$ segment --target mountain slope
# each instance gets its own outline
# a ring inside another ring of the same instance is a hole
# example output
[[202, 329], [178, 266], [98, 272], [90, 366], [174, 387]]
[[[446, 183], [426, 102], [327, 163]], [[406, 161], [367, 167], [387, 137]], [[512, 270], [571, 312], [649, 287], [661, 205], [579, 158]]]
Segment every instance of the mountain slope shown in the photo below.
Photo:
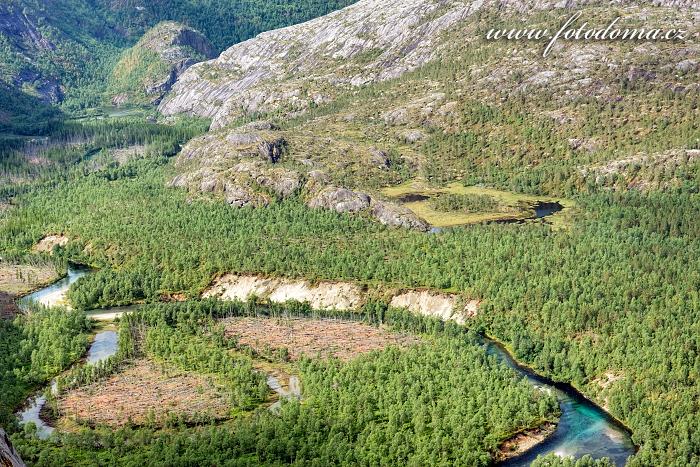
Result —
[[[365, 0], [342, 10], [303, 24], [268, 32], [230, 48], [217, 59], [197, 66], [179, 80], [173, 92], [159, 108], [165, 115], [186, 112], [214, 118], [214, 128], [222, 127], [242, 113], [270, 112], [285, 106], [298, 110], [329, 101], [339, 92], [370, 83], [396, 78], [437, 58], [465, 68], [477, 63], [455, 61], [469, 48], [477, 47], [492, 57], [483, 56], [481, 66], [487, 71], [513, 71], [510, 67], [500, 67], [494, 52], [499, 50], [499, 43], [483, 43], [482, 38], [489, 20], [494, 24], [514, 22], [516, 13], [550, 25], [558, 23], [577, 2], [458, 1], [422, 0]], [[574, 43], [566, 55], [547, 61], [538, 60], [521, 71], [545, 66], [541, 76], [548, 77], [547, 67], [557, 67], [574, 58], [578, 61], [589, 61], [606, 52], [607, 47], [594, 47], [593, 52], [584, 52], [588, 43]], [[694, 2], [656, 1], [655, 3], [667, 5], [682, 3], [689, 6], [685, 9], [653, 9], [660, 18], [670, 15], [667, 19], [676, 18], [688, 27], [699, 21], [689, 13]], [[622, 49], [611, 60], [627, 61], [642, 57], [646, 50], [627, 50], [614, 44], [613, 48]], [[645, 8], [629, 6], [624, 14], [632, 21], [637, 21], [648, 13]], [[552, 6], [568, 7], [545, 17], [542, 11]], [[588, 12], [595, 18], [606, 18], [604, 11], [591, 8]], [[697, 48], [692, 47], [682, 54], [697, 54]], [[665, 59], [658, 50], [653, 58]], [[514, 90], [513, 82], [505, 83], [505, 87]], [[578, 2], [583, 5], [596, 2]], [[540, 47], [530, 47], [539, 52]]]
[[[560, 197], [604, 189], [676, 190], [691, 187], [700, 178], [700, 135], [697, 127], [699, 46], [694, 35], [681, 43], [560, 41], [547, 58], [542, 57], [543, 44], [483, 40], [484, 31], [493, 26], [512, 27], [525, 23], [543, 27], [555, 26], [573, 13], [569, 8], [546, 10], [553, 2], [535, 2], [526, 10], [519, 2], [445, 2], [434, 0], [365, 1], [303, 24], [269, 32], [227, 49], [219, 58], [193, 66], [183, 74], [158, 108], [166, 115], [186, 113], [213, 118], [212, 132], [189, 143], [178, 159], [179, 174], [171, 183], [197, 193], [220, 196], [236, 206], [265, 205], [271, 198], [303, 195], [308, 205], [344, 211], [368, 211], [389, 224], [424, 228], [420, 221], [388, 204], [393, 215], [376, 215], [372, 201], [386, 203], [382, 188], [415, 179], [439, 187], [455, 181]], [[670, 24], [696, 32], [700, 14], [697, 9], [629, 5], [622, 11], [624, 24]], [[608, 24], [611, 14], [596, 3], [581, 10], [591, 24]], [[255, 147], [279, 146], [279, 155], [272, 158]]]
[[214, 49], [210, 42], [198, 31], [175, 22], [163, 22], [148, 31], [135, 46], [125, 51], [111, 73], [108, 91], [114, 103], [120, 105], [130, 101], [142, 102], [147, 101], [158, 103], [180, 74], [194, 63], [214, 56]]
[[260, 32], [298, 23], [330, 12], [355, 2], [355, 0], [172, 0], [134, 1], [130, 0], [93, 0], [98, 7], [108, 12], [115, 22], [133, 37], [138, 37], [155, 24], [169, 20], [185, 24], [200, 31], [211, 40], [218, 51], [259, 34]]
[[175, 20], [189, 27], [195, 27], [214, 39], [218, 50], [265, 30], [306, 20], [351, 3], [353, 0], [338, 0], [330, 2], [315, 0], [281, 0], [272, 3], [255, 0], [209, 0], [205, 2], [186, 0], [163, 0], [148, 2], [125, 0], [7, 0], [0, 3], [0, 80], [20, 91], [33, 95], [46, 103], [63, 105], [64, 109], [71, 110], [97, 106], [104, 103], [105, 84], [124, 50], [138, 39], [149, 29], [162, 21]]

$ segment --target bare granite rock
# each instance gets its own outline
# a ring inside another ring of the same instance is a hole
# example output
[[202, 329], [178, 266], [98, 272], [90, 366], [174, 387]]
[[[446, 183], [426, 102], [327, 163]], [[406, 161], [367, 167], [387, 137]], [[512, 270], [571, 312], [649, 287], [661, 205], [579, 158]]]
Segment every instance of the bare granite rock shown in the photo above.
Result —
[[259, 207], [268, 205], [270, 201], [263, 196], [241, 186], [227, 183], [224, 189], [226, 202], [231, 206], [240, 208], [246, 206]]
[[320, 208], [331, 209], [340, 212], [357, 212], [366, 209], [370, 206], [370, 198], [366, 193], [357, 192], [341, 187], [330, 186], [323, 189], [311, 198], [307, 205], [312, 208]]
[[399, 227], [422, 231], [427, 231], [431, 228], [428, 223], [419, 217], [409, 209], [394, 203], [373, 200], [371, 207], [371, 214], [382, 224], [394, 227]]
[[[453, 2], [449, 4], [439, 0], [362, 0], [356, 4], [302, 24], [263, 33], [255, 38], [233, 46], [221, 54], [218, 59], [193, 66], [179, 79], [172, 92], [160, 105], [161, 112], [167, 115], [184, 112], [213, 118], [212, 128], [224, 127], [241, 110], [262, 112], [269, 111], [288, 105], [302, 109], [310, 105], [327, 102], [329, 97], [317, 90], [307, 90], [300, 84], [316, 77], [336, 86], [356, 86], [397, 77], [419, 67], [435, 57], [440, 48], [439, 34], [476, 11], [470, 2]], [[351, 59], [372, 50], [374, 59], [351, 66]], [[283, 80], [291, 72], [300, 77], [299, 83], [289, 82], [281, 86], [268, 85]], [[343, 60], [347, 65], [329, 73], [325, 66]], [[204, 79], [206, 76], [225, 76], [225, 79]]]
[[370, 149], [370, 159], [371, 163], [382, 168], [390, 168], [391, 162], [386, 152], [375, 148]]
[[[511, 10], [526, 15], [540, 10], [567, 9], [609, 3], [602, 0], [464, 0], [447, 2], [443, 0], [361, 0], [351, 6], [304, 23], [263, 33], [252, 39], [235, 45], [223, 52], [217, 59], [192, 66], [179, 79], [159, 108], [164, 115], [187, 113], [213, 118], [213, 129], [225, 126], [242, 114], [263, 113], [283, 109], [292, 113], [304, 111], [312, 106], [327, 103], [335, 97], [326, 88], [346, 89], [395, 78], [417, 69], [450, 49], [444, 34], [460, 27], [478, 11], [488, 9]], [[700, 10], [700, 4], [695, 0], [650, 0], [644, 1], [620, 0], [614, 3], [621, 7], [670, 7]], [[595, 56], [577, 49], [586, 48], [588, 43], [569, 48], [578, 59], [561, 61], [584, 77], [589, 64], [597, 61]], [[543, 86], [562, 81], [561, 73], [540, 66], [539, 74], [527, 72], [530, 86]], [[490, 78], [513, 86], [515, 82], [506, 80], [515, 67], [504, 61], [504, 73], [496, 72]], [[402, 125], [406, 113], [399, 109], [384, 114], [387, 124]], [[594, 48], [607, 49], [607, 45], [595, 44]]]
[[25, 467], [24, 463], [12, 445], [10, 439], [2, 428], [0, 428], [0, 464], [4, 467]]

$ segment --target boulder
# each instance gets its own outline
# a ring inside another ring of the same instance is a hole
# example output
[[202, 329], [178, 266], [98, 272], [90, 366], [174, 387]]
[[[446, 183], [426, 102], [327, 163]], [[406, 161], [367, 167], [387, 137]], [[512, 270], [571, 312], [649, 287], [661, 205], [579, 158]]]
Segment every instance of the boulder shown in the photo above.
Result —
[[419, 217], [409, 209], [405, 207], [389, 202], [377, 201], [372, 201], [371, 214], [381, 223], [389, 226], [407, 228], [422, 231], [428, 231], [430, 227], [428, 223]]
[[228, 204], [234, 207], [238, 207], [239, 208], [247, 206], [258, 207], [268, 205], [268, 200], [263, 196], [238, 185], [227, 183], [224, 188], [225, 192], [225, 199]]
[[370, 159], [371, 163], [381, 168], [389, 168], [391, 164], [390, 160], [387, 153], [381, 150], [374, 148], [370, 149]]
[[265, 171], [255, 177], [256, 182], [260, 185], [269, 189], [279, 197], [284, 198], [291, 196], [301, 188], [301, 177], [299, 173], [288, 169], [277, 169]]
[[424, 139], [425, 135], [422, 131], [418, 130], [410, 130], [403, 134], [403, 139], [408, 143], [413, 144], [418, 142]]
[[357, 212], [366, 209], [370, 206], [370, 198], [367, 194], [353, 191], [343, 187], [330, 186], [323, 189], [309, 200], [308, 206], [312, 208], [320, 208], [331, 209], [340, 212]]
[[236, 146], [247, 146], [259, 144], [264, 140], [257, 134], [251, 133], [243, 133], [235, 131], [226, 136], [226, 141]]
[[283, 154], [287, 144], [285, 138], [279, 138], [274, 140], [268, 141], [263, 141], [259, 143], [258, 148], [258, 152], [262, 158], [268, 160], [273, 163], [275, 163], [281, 158]]

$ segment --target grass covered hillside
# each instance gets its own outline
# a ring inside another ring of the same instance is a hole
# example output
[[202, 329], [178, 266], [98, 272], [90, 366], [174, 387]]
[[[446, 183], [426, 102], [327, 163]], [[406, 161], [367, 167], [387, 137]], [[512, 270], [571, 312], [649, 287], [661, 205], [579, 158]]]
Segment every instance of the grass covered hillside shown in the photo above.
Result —
[[212, 58], [215, 52], [211, 43], [198, 31], [174, 22], [162, 22], [146, 32], [137, 44], [123, 52], [113, 69], [107, 87], [107, 94], [112, 96], [112, 103], [121, 106], [128, 103], [158, 103], [169, 90], [179, 75], [194, 63]]

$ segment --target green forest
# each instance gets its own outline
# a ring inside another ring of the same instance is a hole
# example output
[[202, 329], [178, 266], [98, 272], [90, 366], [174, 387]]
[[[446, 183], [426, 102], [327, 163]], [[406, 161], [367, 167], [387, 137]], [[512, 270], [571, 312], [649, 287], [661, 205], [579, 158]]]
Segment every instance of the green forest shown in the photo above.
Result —
[[[0, 259], [15, 264], [52, 263], [62, 272], [70, 262], [93, 270], [70, 287], [66, 297], [73, 309], [34, 307], [11, 320], [0, 319], [0, 423], [30, 465], [491, 465], [502, 443], [519, 433], [558, 419], [557, 398], [534, 388], [484, 350], [484, 338], [499, 342], [520, 364], [555, 382], [569, 384], [630, 430], [636, 450], [627, 466], [700, 466], [700, 132], [697, 89], [688, 76], [666, 66], [650, 80], [621, 77], [606, 67], [599, 71], [609, 96], [578, 95], [565, 102], [546, 86], [520, 94], [477, 86], [470, 73], [506, 51], [506, 46], [477, 44], [393, 79], [340, 92], [301, 111], [243, 115], [211, 137], [224, 139], [235, 126], [253, 123], [286, 143], [273, 170], [297, 169], [304, 184], [318, 166], [327, 172], [328, 184], [366, 192], [376, 201], [381, 189], [413, 181], [423, 182], [434, 209], [448, 214], [508, 210], [517, 198], [563, 200], [562, 221], [487, 222], [428, 232], [382, 226], [367, 210], [351, 214], [309, 207], [308, 183], [283, 199], [272, 195], [266, 207], [233, 208], [222, 200], [221, 186], [214, 194], [171, 186], [183, 171], [186, 143], [207, 133], [211, 121], [189, 116], [161, 118], [153, 108], [105, 109], [105, 88], [112, 65], [146, 30], [162, 20], [180, 21], [201, 30], [220, 50], [270, 28], [292, 24], [346, 5], [352, 1], [159, 0], [134, 9], [131, 1], [71, 0], [50, 13], [44, 1], [14, 0], [0, 6], [0, 15], [27, 12], [58, 47], [37, 54], [30, 71], [61, 78], [67, 89], [61, 104], [50, 106], [34, 90], [6, 85], [26, 64], [17, 44], [0, 35], [0, 109], [11, 109], [0, 115]], [[24, 401], [56, 378], [61, 392], [84, 387], [122, 372], [139, 359], [214, 380], [226, 397], [229, 418], [173, 419], [164, 426], [130, 424], [63, 430], [44, 442], [14, 417]], [[291, 317], [351, 320], [417, 336], [421, 343], [406, 348], [390, 347], [347, 360], [305, 358], [291, 363], [285, 350], [257, 352], [226, 335], [219, 320], [232, 317]], [[357, 312], [321, 312], [301, 303], [227, 302], [200, 299], [212, 282], [228, 273], [354, 283], [370, 298]], [[412, 315], [387, 305], [392, 294], [414, 289], [453, 294], [479, 301], [478, 310], [462, 325]], [[108, 360], [92, 367], [81, 361], [98, 326], [88, 313], [121, 305], [140, 305], [138, 311], [118, 319], [119, 352]], [[259, 365], [290, 365], [303, 383], [303, 399], [284, 399], [277, 414], [267, 408], [273, 395]], [[537, 458], [534, 467], [611, 467], [609, 459], [568, 459], [551, 454]], [[450, 183], [501, 193], [502, 197], [447, 192]], [[35, 246], [48, 235], [63, 235], [68, 242], [41, 253]], [[428, 117], [421, 98], [441, 93]], [[660, 84], [671, 77], [686, 85], [682, 93]], [[390, 122], [387, 112], [406, 116], [405, 123]], [[527, 78], [514, 73], [512, 87], [524, 85]], [[223, 150], [231, 167], [242, 161]], [[633, 65], [653, 69], [653, 60]], [[208, 174], [205, 163], [193, 169]]]
[[86, 174], [78, 164], [79, 178], [68, 172], [16, 198], [18, 206], [5, 215], [0, 227], [2, 256], [21, 258], [46, 232], [62, 232], [74, 240], [55, 254], [100, 268], [99, 272], [78, 282], [70, 291], [71, 301], [83, 309], [142, 301], [156, 302], [169, 293], [182, 292], [195, 298], [215, 275], [231, 271], [254, 272], [320, 279], [339, 279], [401, 287], [427, 286], [484, 298], [480, 313], [468, 326], [504, 341], [519, 359], [556, 380], [570, 382], [595, 399], [605, 392], [594, 380], [611, 368], [625, 376], [608, 392], [610, 412], [628, 425], [641, 449], [632, 461], [633, 466], [660, 462], [675, 465], [693, 464], [698, 460], [697, 397], [700, 276], [695, 268], [700, 226], [695, 192], [612, 193], [578, 196], [581, 212], [571, 230], [554, 231], [546, 225], [479, 225], [448, 231], [438, 236], [385, 228], [362, 217], [308, 209], [295, 199], [273, 204], [267, 208], [234, 210], [217, 201], [186, 201], [186, 193], [165, 187], [171, 169], [166, 157], [137, 159], [118, 168], [106, 168]]
[[[271, 305], [266, 304], [208, 301], [148, 305], [125, 317], [119, 324], [120, 352], [88, 374], [69, 374], [58, 382], [60, 387], [106, 377], [140, 352], [199, 373], [212, 374], [232, 388], [233, 419], [222, 426], [214, 423], [191, 429], [184, 423], [167, 430], [133, 426], [118, 430], [100, 429], [61, 434], [55, 441], [40, 442], [29, 433], [12, 437], [25, 460], [35, 465], [117, 465], [150, 464], [203, 465], [365, 465], [377, 463], [420, 465], [488, 465], [501, 441], [524, 427], [529, 427], [556, 416], [558, 408], [554, 398], [537, 391], [483, 351], [474, 334], [462, 327], [429, 318], [423, 318], [374, 302], [353, 316], [343, 317], [421, 335], [425, 342], [405, 349], [393, 347], [363, 355], [351, 361], [304, 359], [297, 364], [304, 385], [303, 400], [287, 399], [276, 414], [264, 407], [254, 410], [269, 392], [259, 373], [251, 371], [251, 357], [238, 352], [234, 360], [229, 351], [238, 345], [217, 331], [217, 320], [234, 316], [299, 316], [334, 317], [333, 312], [319, 314], [303, 304]], [[145, 335], [144, 343], [132, 338]]]

